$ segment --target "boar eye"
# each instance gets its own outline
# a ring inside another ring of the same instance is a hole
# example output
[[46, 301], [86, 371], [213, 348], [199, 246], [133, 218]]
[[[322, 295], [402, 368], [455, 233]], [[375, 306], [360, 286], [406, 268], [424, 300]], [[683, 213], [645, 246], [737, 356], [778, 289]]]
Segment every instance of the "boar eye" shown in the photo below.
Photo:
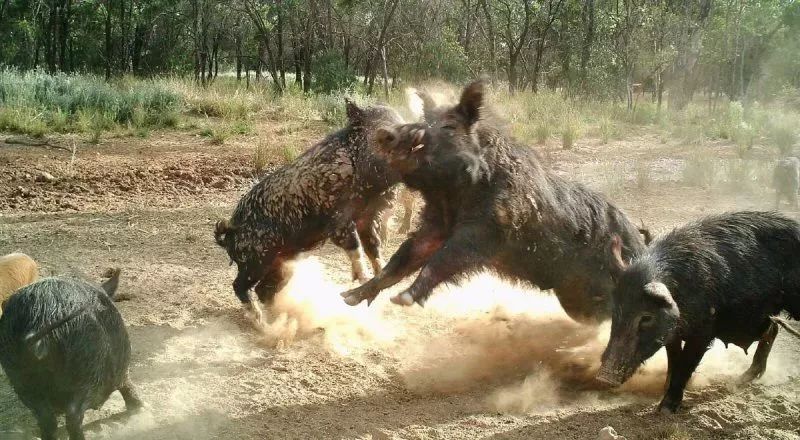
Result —
[[442, 129], [447, 130], [456, 130], [456, 126], [451, 124], [447, 124], [442, 126]]
[[655, 317], [653, 315], [649, 314], [642, 314], [639, 320], [639, 329], [645, 329], [651, 327], [655, 321]]

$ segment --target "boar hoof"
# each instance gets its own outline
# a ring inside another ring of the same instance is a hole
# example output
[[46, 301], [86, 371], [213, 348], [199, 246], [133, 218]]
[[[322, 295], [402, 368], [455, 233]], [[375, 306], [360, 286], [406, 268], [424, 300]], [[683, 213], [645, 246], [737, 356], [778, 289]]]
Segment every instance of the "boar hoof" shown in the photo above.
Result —
[[666, 402], [662, 401], [657, 408], [657, 412], [662, 415], [672, 415], [677, 412], [678, 404], [674, 404], [671, 402]]
[[246, 317], [255, 323], [259, 324], [263, 322], [263, 313], [260, 306], [257, 301], [251, 301], [244, 304], [245, 313]]
[[393, 303], [400, 305], [407, 306], [411, 306], [414, 302], [414, 298], [409, 292], [403, 292], [395, 296], [390, 299]]
[[362, 299], [356, 294], [344, 297], [344, 302], [347, 304], [351, 306], [355, 306], [361, 303]]

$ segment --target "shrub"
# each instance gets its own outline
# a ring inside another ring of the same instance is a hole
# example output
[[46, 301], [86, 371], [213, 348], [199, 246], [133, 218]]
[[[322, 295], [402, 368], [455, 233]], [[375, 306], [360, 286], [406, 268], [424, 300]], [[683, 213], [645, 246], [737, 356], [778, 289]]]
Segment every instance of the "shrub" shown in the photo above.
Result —
[[282, 152], [283, 157], [286, 163], [290, 163], [297, 159], [297, 157], [301, 154], [300, 150], [296, 147], [291, 145], [287, 145], [283, 147]]
[[541, 145], [546, 143], [549, 138], [551, 134], [549, 125], [545, 124], [540, 124], [536, 126], [534, 131], [534, 135], [536, 143]]
[[790, 117], [781, 116], [775, 118], [770, 125], [769, 130], [769, 137], [772, 142], [777, 148], [781, 154], [790, 154], [797, 140], [797, 132], [796, 130], [797, 120]]
[[327, 51], [314, 60], [314, 71], [316, 74], [312, 79], [312, 90], [316, 93], [329, 93], [344, 90], [350, 88], [356, 80], [356, 76], [352, 69], [346, 63], [343, 56], [338, 51]]

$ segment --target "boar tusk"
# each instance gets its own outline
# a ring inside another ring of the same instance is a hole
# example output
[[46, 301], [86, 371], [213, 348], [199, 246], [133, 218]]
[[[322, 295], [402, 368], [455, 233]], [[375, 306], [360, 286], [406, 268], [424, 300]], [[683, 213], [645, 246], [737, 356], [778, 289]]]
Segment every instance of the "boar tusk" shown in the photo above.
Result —
[[416, 152], [422, 149], [425, 145], [423, 144], [419, 144], [413, 147], [412, 147], [410, 151], [413, 153], [414, 152]]

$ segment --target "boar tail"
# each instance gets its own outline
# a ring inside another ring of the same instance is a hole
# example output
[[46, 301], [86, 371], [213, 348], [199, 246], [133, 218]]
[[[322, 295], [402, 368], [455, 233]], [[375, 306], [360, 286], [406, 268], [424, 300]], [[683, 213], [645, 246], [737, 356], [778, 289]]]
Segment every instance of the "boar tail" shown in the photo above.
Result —
[[42, 339], [52, 332], [52, 331], [68, 322], [89, 309], [90, 305], [87, 304], [69, 314], [64, 317], [46, 325], [42, 328], [35, 332], [30, 333], [24, 337], [24, 341], [37, 359], [41, 359], [45, 357], [47, 353], [47, 348], [42, 343]]
[[236, 230], [236, 227], [231, 224], [229, 220], [221, 220], [216, 223], [214, 232], [215, 240], [218, 245], [222, 247], [226, 247], [226, 242], [227, 234]]
[[772, 322], [779, 325], [784, 328], [788, 332], [796, 337], [800, 338], [800, 331], [794, 329], [785, 319], [775, 316], [770, 317]]

